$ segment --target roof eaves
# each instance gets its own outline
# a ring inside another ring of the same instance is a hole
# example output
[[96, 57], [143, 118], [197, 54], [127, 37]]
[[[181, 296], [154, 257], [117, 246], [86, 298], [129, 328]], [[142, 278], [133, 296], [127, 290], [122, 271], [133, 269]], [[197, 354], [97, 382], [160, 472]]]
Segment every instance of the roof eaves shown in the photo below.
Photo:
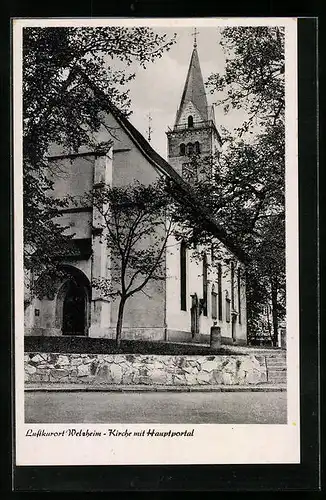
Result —
[[243, 262], [246, 260], [245, 256], [242, 250], [237, 247], [230, 237], [204, 209], [198, 202], [195, 196], [191, 191], [189, 184], [185, 182], [182, 178], [167, 161], [162, 158], [150, 145], [142, 135], [130, 122], [116, 106], [110, 102], [108, 96], [102, 91], [83, 73], [81, 73], [92, 89], [99, 97], [102, 101], [105, 108], [112, 114], [136, 145], [150, 162], [155, 167], [160, 171], [166, 174], [176, 182], [186, 196], [190, 196], [190, 202], [197, 207], [197, 208], [207, 220], [215, 234], [228, 249]]

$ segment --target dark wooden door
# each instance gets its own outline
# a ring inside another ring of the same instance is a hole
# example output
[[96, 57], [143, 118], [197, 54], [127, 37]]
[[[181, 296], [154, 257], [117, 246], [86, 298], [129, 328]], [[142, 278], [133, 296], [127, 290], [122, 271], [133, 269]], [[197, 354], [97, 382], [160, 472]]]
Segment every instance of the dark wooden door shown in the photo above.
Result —
[[83, 287], [79, 285], [74, 281], [70, 281], [64, 301], [63, 308], [63, 325], [62, 330], [64, 335], [85, 335], [86, 305], [86, 300], [85, 291]]

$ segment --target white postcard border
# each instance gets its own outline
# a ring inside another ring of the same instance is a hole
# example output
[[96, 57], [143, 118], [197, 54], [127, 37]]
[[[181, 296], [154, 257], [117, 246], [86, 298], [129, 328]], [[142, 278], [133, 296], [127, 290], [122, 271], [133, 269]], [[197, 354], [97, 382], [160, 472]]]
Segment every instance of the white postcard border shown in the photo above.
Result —
[[[297, 101], [297, 20], [292, 18], [170, 19], [83, 19], [53, 18], [49, 19], [13, 19], [13, 52], [14, 180], [14, 239], [15, 261], [14, 275], [15, 283], [15, 398], [16, 420], [16, 465], [86, 465], [139, 464], [237, 464], [300, 463], [299, 364], [299, 328], [298, 197]], [[23, 361], [24, 357], [23, 260], [22, 232], [23, 224], [22, 191], [22, 27], [27, 26], [100, 26], [109, 25], [169, 27], [194, 26], [202, 27], [225, 26], [272, 25], [285, 26], [286, 31], [286, 206], [287, 319], [288, 421], [286, 425], [229, 425], [207, 424], [193, 425], [171, 424], [28, 424], [24, 424], [24, 376]], [[158, 431], [194, 431], [194, 437], [109, 437], [107, 433], [109, 428], [123, 431], [127, 429], [132, 431], [154, 429]], [[28, 429], [58, 432], [71, 429], [102, 432], [102, 436], [42, 437], [26, 437]]]

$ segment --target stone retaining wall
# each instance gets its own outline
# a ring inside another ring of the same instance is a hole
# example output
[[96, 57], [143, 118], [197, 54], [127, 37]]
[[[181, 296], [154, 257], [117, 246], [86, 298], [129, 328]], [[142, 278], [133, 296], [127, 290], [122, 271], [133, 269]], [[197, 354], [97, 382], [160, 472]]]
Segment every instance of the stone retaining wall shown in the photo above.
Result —
[[25, 357], [25, 382], [38, 383], [75, 383], [99, 385], [103, 384], [132, 385], [176, 385], [180, 386], [209, 385], [242, 385], [255, 384], [267, 381], [266, 365], [264, 356], [245, 355], [218, 355], [196, 356], [187, 355], [171, 356], [128, 354], [66, 354], [44, 353], [27, 353]]

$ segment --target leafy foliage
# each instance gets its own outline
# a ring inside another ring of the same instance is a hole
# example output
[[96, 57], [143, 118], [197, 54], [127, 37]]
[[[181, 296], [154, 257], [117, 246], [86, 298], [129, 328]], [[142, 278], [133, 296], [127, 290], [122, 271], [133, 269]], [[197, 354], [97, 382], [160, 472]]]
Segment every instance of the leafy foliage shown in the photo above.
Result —
[[275, 125], [284, 122], [285, 99], [284, 90], [284, 75], [285, 71], [284, 48], [284, 29], [280, 27], [256, 26], [258, 27], [231, 27], [223, 29], [221, 43], [226, 55], [226, 66], [223, 76], [217, 73], [210, 76], [207, 83], [211, 93], [218, 91], [226, 91], [226, 97], [218, 102], [223, 106], [226, 113], [233, 108], [247, 110], [248, 118], [239, 128], [240, 132], [248, 131], [251, 126], [255, 124], [261, 127], [265, 125]]
[[[168, 50], [174, 41], [158, 35], [148, 28], [98, 27], [100, 28], [49, 27], [45, 28], [24, 28], [23, 37], [23, 115], [24, 229], [25, 267], [37, 272], [54, 265], [54, 257], [59, 249], [67, 243], [67, 238], [62, 235], [64, 228], [53, 220], [65, 205], [65, 200], [55, 200], [50, 197], [53, 184], [47, 176], [48, 163], [47, 158], [49, 147], [52, 143], [61, 145], [69, 152], [75, 152], [83, 145], [93, 150], [104, 145], [95, 143], [92, 132], [96, 132], [101, 124], [102, 101], [90, 89], [84, 76], [96, 84], [113, 104], [126, 113], [130, 105], [127, 86], [134, 74], [125, 70], [133, 61], [137, 61], [143, 66], [161, 56], [164, 50]], [[124, 65], [124, 70], [113, 70], [109, 63], [114, 59], [118, 59]]]
[[[285, 148], [284, 115], [285, 102], [284, 89], [284, 31], [277, 27], [230, 27], [222, 30], [222, 44], [226, 53], [225, 73], [211, 75], [207, 83], [211, 93], [223, 91], [224, 97], [219, 102], [226, 113], [240, 108], [246, 111], [247, 117], [235, 130], [235, 134], [225, 134], [223, 148], [216, 157], [194, 158], [197, 163], [198, 179], [193, 185], [193, 190], [207, 210], [235, 243], [244, 250], [247, 257], [247, 301], [249, 334], [253, 337], [259, 332], [261, 309], [268, 303], [272, 303], [273, 327], [273, 343], [277, 343], [278, 323], [285, 315]], [[183, 213], [184, 218], [190, 221], [197, 241], [210, 247], [217, 244], [200, 222], [191, 213]], [[215, 253], [219, 251], [218, 244]]]
[[228, 185], [227, 193], [230, 204], [227, 210], [234, 222], [233, 231], [240, 236], [250, 258], [247, 283], [248, 301], [248, 326], [250, 335], [255, 337], [260, 328], [258, 320], [261, 314], [262, 306], [272, 304], [273, 328], [273, 343], [277, 346], [278, 324], [285, 314], [285, 123], [285, 103], [284, 82], [285, 70], [284, 47], [284, 29], [279, 27], [236, 27], [223, 30], [222, 35], [223, 45], [227, 54], [226, 66], [224, 76], [212, 75], [208, 83], [211, 91], [222, 90], [228, 92], [223, 104], [232, 108], [242, 107], [249, 116], [237, 129], [239, 137], [243, 137], [241, 141], [231, 140], [231, 147], [226, 155], [222, 156], [221, 163], [227, 173], [225, 180]]
[[145, 292], [146, 285], [151, 281], [157, 281], [165, 279], [165, 254], [167, 241], [173, 230], [174, 224], [171, 200], [165, 188], [165, 182], [161, 180], [146, 186], [137, 182], [133, 184], [120, 187], [104, 186], [100, 188], [94, 188], [92, 195], [92, 201], [100, 216], [98, 228], [102, 230], [102, 243], [107, 245], [110, 263], [108, 278], [103, 277], [93, 280], [93, 284], [103, 295], [112, 299], [119, 299], [119, 307], [116, 334], [117, 343], [120, 344], [124, 309], [126, 301], [138, 292]]

